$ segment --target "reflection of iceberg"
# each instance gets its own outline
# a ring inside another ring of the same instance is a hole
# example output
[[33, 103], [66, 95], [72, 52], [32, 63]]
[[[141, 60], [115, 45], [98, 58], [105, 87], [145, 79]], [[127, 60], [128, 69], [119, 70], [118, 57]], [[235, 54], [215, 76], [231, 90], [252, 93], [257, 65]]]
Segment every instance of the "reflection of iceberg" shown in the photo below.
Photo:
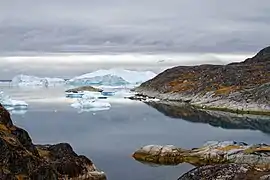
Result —
[[61, 85], [65, 84], [65, 80], [60, 78], [46, 78], [48, 77], [42, 78], [34, 76], [22, 75], [18, 75], [13, 78], [11, 82], [11, 85], [16, 86], [38, 86], [45, 87], [52, 86]]
[[14, 100], [10, 98], [10, 97], [6, 95], [2, 92], [0, 92], [0, 103], [8, 110], [23, 110], [28, 108], [28, 104], [26, 102], [18, 100]]
[[135, 71], [119, 69], [110, 69], [108, 70], [100, 70], [89, 73], [79, 76], [75, 77], [67, 82], [67, 83], [72, 84], [81, 85], [86, 83], [87, 84], [91, 83], [97, 85], [101, 85], [118, 86], [132, 84], [139, 84], [155, 77], [157, 75], [156, 74], [150, 71]]
[[78, 113], [87, 112], [88, 112], [103, 111], [108, 110], [111, 108], [109, 107], [98, 107], [94, 108], [85, 108], [79, 109]]
[[9, 113], [16, 115], [22, 115], [26, 113], [27, 111], [27, 109], [14, 109], [9, 111], [11, 112]]

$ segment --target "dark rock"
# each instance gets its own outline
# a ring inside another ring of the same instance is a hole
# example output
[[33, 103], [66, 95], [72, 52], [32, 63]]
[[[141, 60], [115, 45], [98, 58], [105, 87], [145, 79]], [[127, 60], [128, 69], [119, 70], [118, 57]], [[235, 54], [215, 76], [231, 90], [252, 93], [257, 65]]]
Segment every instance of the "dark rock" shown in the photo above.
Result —
[[259, 180], [264, 178], [266, 174], [270, 174], [270, 173], [266, 172], [257, 171], [250, 166], [245, 164], [221, 164], [217, 165], [210, 165], [198, 167], [186, 173], [177, 180], [203, 180], [201, 179], [210, 180], [241, 180]]
[[261, 51], [254, 57], [240, 63], [233, 63], [226, 65], [210, 65], [188, 66], [180, 66], [165, 70], [154, 78], [141, 84], [139, 87], [135, 88], [135, 92], [149, 96], [153, 96], [162, 100], [175, 100], [187, 102], [196, 106], [219, 110], [246, 113], [260, 114], [261, 111], [264, 114], [270, 114], [270, 64], [270, 46]]
[[69, 92], [78, 93], [80, 91], [88, 91], [97, 92], [101, 92], [104, 90], [97, 88], [95, 88], [91, 86], [83, 86], [81, 87], [80, 87], [72, 89], [67, 90], [64, 92]]
[[102, 172], [98, 171], [94, 164], [86, 156], [80, 156], [75, 153], [70, 145], [66, 143], [62, 143], [54, 145], [34, 145], [28, 133], [24, 130], [13, 125], [12, 121], [11, 121], [9, 112], [0, 105], [0, 179], [7, 180], [20, 179], [47, 180], [66, 179], [73, 180], [71, 179], [92, 180], [105, 180], [107, 176]]

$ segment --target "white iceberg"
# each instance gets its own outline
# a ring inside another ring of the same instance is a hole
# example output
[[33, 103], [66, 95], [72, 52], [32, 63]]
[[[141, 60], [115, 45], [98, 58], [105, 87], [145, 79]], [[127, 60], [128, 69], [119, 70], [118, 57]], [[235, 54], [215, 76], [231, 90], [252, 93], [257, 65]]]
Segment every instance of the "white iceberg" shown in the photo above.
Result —
[[81, 109], [99, 108], [110, 108], [111, 106], [111, 104], [107, 102], [99, 101], [95, 99], [78, 99], [78, 101], [70, 105], [74, 108]]
[[47, 87], [52, 86], [61, 85], [65, 84], [65, 80], [60, 78], [51, 78], [45, 77], [43, 78], [34, 76], [24, 75], [18, 75], [14, 77], [11, 82], [11, 85], [16, 86], [36, 86]]
[[121, 77], [114, 75], [107, 74], [107, 75], [100, 76], [88, 77], [78, 78], [74, 78], [68, 81], [67, 83], [71, 85], [99, 85], [112, 86], [116, 86], [127, 85], [130, 83], [126, 81]]
[[70, 105], [74, 108], [81, 109], [82, 109], [105, 108], [110, 108], [111, 106], [111, 104], [109, 102], [103, 101], [98, 100], [98, 92], [87, 92], [81, 97], [83, 98], [76, 100], [78, 101]]
[[110, 69], [106, 70], [102, 69], [103, 70], [99, 70], [79, 76], [75, 77], [74, 78], [69, 80], [67, 83], [71, 84], [80, 85], [85, 84], [89, 84], [94, 85], [92, 84], [101, 85], [118, 86], [132, 84], [139, 84], [153, 78], [157, 75], [153, 72], [149, 71], [135, 71], [119, 69]]
[[6, 95], [2, 92], [0, 92], [0, 103], [8, 110], [21, 110], [26, 109], [28, 108], [28, 104], [24, 101], [18, 100], [14, 100], [10, 98], [10, 97]]

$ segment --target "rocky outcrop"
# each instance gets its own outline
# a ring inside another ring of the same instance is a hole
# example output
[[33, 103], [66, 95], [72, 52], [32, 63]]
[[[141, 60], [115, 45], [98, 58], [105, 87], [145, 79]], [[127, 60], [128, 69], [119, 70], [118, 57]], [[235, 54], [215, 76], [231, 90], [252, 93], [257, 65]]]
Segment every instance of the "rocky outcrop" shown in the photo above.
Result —
[[232, 163], [228, 164], [212, 165], [202, 166], [198, 167], [188, 172], [181, 176], [178, 180], [199, 180], [203, 179], [212, 180], [240, 180], [268, 180], [270, 177], [270, 173], [268, 172], [259, 171], [254, 168], [253, 167], [246, 164], [235, 164]]
[[194, 180], [203, 178], [211, 180], [218, 179], [223, 180], [227, 179], [232, 180], [238, 177], [245, 177], [244, 179], [259, 177], [265, 178], [267, 174], [270, 175], [270, 146], [265, 144], [259, 144], [249, 145], [243, 142], [235, 142], [231, 141], [217, 142], [209, 142], [200, 148], [196, 148], [188, 150], [169, 145], [162, 146], [158, 145], [151, 145], [145, 146], [137, 150], [133, 155], [136, 160], [145, 163], [164, 165], [176, 165], [182, 163], [189, 163], [197, 167], [184, 175], [178, 180]]
[[226, 65], [211, 65], [189, 66], [180, 66], [168, 69], [161, 73], [159, 75], [135, 88], [136, 93], [164, 100], [187, 102], [198, 107], [216, 110], [231, 111], [240, 113], [263, 114], [270, 115], [270, 52], [270, 47], [267, 47], [259, 52], [257, 55], [240, 63], [233, 63]]
[[73, 180], [105, 180], [106, 178], [105, 174], [97, 169], [93, 163], [87, 157], [83, 156], [77, 155], [69, 144], [64, 143], [53, 145], [34, 145], [27, 131], [17, 127], [13, 124], [8, 111], [0, 104], [0, 180], [18, 180], [22, 179], [27, 180], [34, 179], [45, 180], [49, 179], [51, 180], [66, 179]]
[[97, 88], [95, 88], [91, 86], [84, 86], [76, 88], [75, 88], [64, 91], [67, 92], [77, 93], [81, 91], [86, 91], [97, 92], [101, 92], [104, 90]]
[[241, 129], [258, 130], [266, 133], [270, 133], [270, 125], [269, 116], [254, 115], [246, 114], [239, 114], [227, 112], [219, 111], [215, 111], [203, 109], [199, 109], [192, 106], [186, 103], [162, 101], [158, 102], [151, 101], [144, 103], [154, 108], [166, 116], [173, 118], [179, 119], [190, 122], [197, 123], [203, 123], [208, 124], [214, 127], [220, 127], [224, 129]]

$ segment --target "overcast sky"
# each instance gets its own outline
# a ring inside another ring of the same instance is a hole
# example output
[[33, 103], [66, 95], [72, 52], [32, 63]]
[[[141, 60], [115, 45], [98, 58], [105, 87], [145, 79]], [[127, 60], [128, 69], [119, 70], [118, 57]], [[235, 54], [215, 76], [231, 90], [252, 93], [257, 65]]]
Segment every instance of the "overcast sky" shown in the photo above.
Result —
[[[212, 0], [95, 0], [0, 0], [0, 56], [31, 55], [42, 55], [45, 53], [68, 53], [107, 54], [135, 53], [144, 54], [167, 54], [198, 53], [247, 54], [253, 54], [262, 48], [268, 45], [270, 41], [270, 0], [228, 0], [224, 1]], [[47, 61], [43, 59], [41, 62]], [[8, 66], [11, 64], [4, 64]], [[5, 71], [12, 71], [8, 69]]]

